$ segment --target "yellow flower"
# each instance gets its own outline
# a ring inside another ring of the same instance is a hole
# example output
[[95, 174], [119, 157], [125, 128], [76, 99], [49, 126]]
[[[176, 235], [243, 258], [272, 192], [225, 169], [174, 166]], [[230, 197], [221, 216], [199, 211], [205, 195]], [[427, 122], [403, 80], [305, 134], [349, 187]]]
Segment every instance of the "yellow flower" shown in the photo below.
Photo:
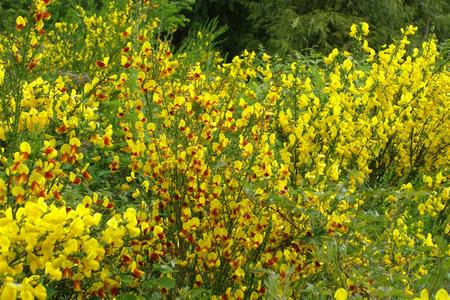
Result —
[[108, 65], [109, 61], [109, 57], [104, 57], [103, 60], [98, 60], [96, 61], [96, 65], [100, 68], [106, 68]]
[[246, 144], [243, 148], [244, 152], [243, 153], [243, 157], [247, 157], [253, 153], [253, 145], [250, 143]]
[[337, 289], [334, 295], [334, 298], [337, 300], [346, 300], [348, 296], [347, 291], [345, 289], [341, 288]]
[[60, 268], [55, 268], [51, 262], [46, 262], [45, 265], [45, 274], [49, 275], [49, 277], [50, 279], [59, 281], [62, 277], [62, 272], [58, 269]]
[[367, 36], [369, 33], [369, 24], [365, 22], [362, 22], [361, 24], [361, 28], [363, 36]]
[[435, 296], [435, 300], [450, 300], [450, 297], [448, 293], [445, 289], [442, 289], [438, 290], [438, 291]]
[[5, 73], [3, 69], [3, 66], [0, 66], [0, 86], [3, 84], [4, 78]]
[[26, 19], [21, 16], [18, 16], [16, 19], [16, 28], [19, 32], [20, 31], [25, 27], [27, 22]]
[[429, 300], [429, 294], [427, 289], [425, 289], [420, 292], [420, 297], [416, 297], [412, 300]]
[[433, 185], [433, 178], [430, 176], [424, 175], [423, 178], [423, 182], [426, 183], [429, 188], [431, 188]]
[[153, 230], [153, 234], [156, 236], [158, 236], [162, 234], [163, 234], [163, 228], [161, 226], [157, 225], [156, 225]]
[[441, 183], [442, 182], [446, 180], [446, 178], [442, 175], [442, 171], [438, 173], [435, 177], [435, 183], [436, 185], [440, 185]]
[[244, 299], [244, 297], [245, 295], [243, 290], [241, 289], [239, 289], [235, 291], [234, 294], [234, 299]]
[[430, 247], [434, 247], [435, 246], [432, 240], [432, 236], [431, 233], [428, 233], [426, 238], [424, 242], [425, 245]]
[[351, 37], [355, 37], [357, 33], [357, 26], [356, 24], [352, 24], [350, 30], [349, 34], [350, 36]]
[[411, 35], [415, 34], [418, 28], [419, 27], [415, 26], [409, 25], [406, 30], [405, 33], [405, 35]]
[[29, 143], [27, 142], [23, 142], [21, 143], [19, 148], [21, 153], [25, 153], [30, 154], [31, 152], [31, 147]]
[[80, 147], [81, 145], [81, 143], [79, 139], [75, 137], [74, 137], [70, 139], [69, 143], [71, 146]]
[[78, 251], [78, 245], [77, 240], [73, 239], [71, 239], [67, 241], [64, 246], [64, 253], [67, 257], [68, 256]]
[[324, 58], [324, 62], [326, 65], [330, 65], [339, 54], [339, 50], [336, 48], [334, 48], [330, 54], [328, 56]]
[[271, 56], [267, 55], [269, 54], [263, 53], [262, 60], [265, 62], [269, 62], [271, 58]]
[[3, 286], [4, 287], [0, 288], [1, 293], [0, 294], [0, 300], [13, 300], [17, 298], [17, 292], [20, 287], [18, 284], [14, 283], [13, 279], [11, 277], [7, 277], [4, 281]]
[[351, 69], [353, 65], [350, 59], [347, 58], [343, 63], [342, 67], [344, 71], [349, 72]]
[[44, 300], [47, 299], [47, 293], [45, 288], [42, 284], [38, 284], [34, 289], [34, 293], [36, 298], [40, 300]]
[[236, 269], [233, 274], [237, 279], [243, 278], [245, 277], [245, 273], [244, 269], [243, 269], [240, 267]]

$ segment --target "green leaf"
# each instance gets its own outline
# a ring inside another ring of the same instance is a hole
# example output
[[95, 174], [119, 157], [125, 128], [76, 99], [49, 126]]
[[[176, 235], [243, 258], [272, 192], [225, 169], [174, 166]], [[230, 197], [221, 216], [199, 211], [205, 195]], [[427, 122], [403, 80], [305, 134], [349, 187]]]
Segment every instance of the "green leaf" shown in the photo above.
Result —
[[147, 279], [149, 280], [145, 280], [141, 283], [141, 287], [146, 290], [150, 290], [154, 288], [155, 284], [155, 280], [153, 279]]
[[190, 291], [188, 295], [193, 299], [205, 299], [205, 300], [210, 298], [211, 296], [211, 291], [201, 288], [195, 288]]
[[121, 274], [120, 276], [121, 282], [125, 283], [126, 284], [130, 284], [134, 283], [134, 279], [133, 276], [126, 274]]
[[156, 284], [161, 288], [165, 288], [170, 289], [175, 288], [176, 283], [175, 280], [167, 277], [164, 277], [156, 281]]
[[154, 264], [152, 270], [156, 272], [160, 272], [164, 274], [170, 273], [174, 273], [178, 271], [176, 270], [175, 270], [171, 267], [167, 265]]
[[48, 298], [52, 298], [54, 294], [55, 295], [56, 294], [56, 290], [53, 288], [48, 286], [44, 287], [46, 288], [47, 296]]
[[122, 294], [116, 297], [117, 300], [135, 300], [139, 299], [136, 295], [128, 294]]

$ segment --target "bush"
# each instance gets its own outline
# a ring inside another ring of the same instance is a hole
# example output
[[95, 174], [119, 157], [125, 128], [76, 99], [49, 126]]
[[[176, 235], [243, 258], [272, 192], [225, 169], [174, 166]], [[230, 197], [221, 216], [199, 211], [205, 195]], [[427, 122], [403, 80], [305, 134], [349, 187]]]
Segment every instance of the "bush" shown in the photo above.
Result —
[[448, 293], [440, 288], [448, 282], [449, 262], [448, 187], [450, 74], [433, 38], [417, 49], [408, 49], [408, 39], [417, 29], [411, 26], [402, 31], [402, 37], [378, 53], [368, 46], [366, 24], [353, 25], [350, 34], [361, 49], [353, 54], [336, 50], [322, 60], [303, 58], [287, 63], [266, 55], [247, 52], [227, 63], [209, 47], [213, 33], [199, 32], [183, 53], [172, 53], [170, 43], [158, 38], [158, 19], [151, 18], [153, 7], [150, 1], [138, 1], [122, 7], [113, 0], [103, 15], [79, 9], [79, 21], [54, 23], [54, 29], [47, 27], [49, 1], [38, 0], [34, 3], [33, 14], [16, 19], [16, 31], [1, 36], [0, 207], [0, 298], [73, 299], [87, 297], [211, 299], [295, 299], [388, 297], [409, 298], [419, 293], [423, 299], [428, 292], [443, 300]]

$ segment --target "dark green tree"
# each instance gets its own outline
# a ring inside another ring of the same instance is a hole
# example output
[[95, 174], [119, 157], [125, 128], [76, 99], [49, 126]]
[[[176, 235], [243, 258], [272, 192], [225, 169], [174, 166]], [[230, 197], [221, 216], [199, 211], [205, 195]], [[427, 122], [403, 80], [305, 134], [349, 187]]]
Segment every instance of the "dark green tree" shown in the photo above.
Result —
[[258, 32], [261, 28], [251, 25], [248, 16], [248, 9], [246, 1], [240, 0], [196, 0], [192, 10], [187, 16], [191, 21], [187, 27], [180, 30], [175, 34], [175, 44], [182, 44], [182, 40], [196, 34], [192, 32], [215, 19], [219, 27], [227, 28], [226, 33], [220, 36], [220, 49], [231, 57], [240, 53], [244, 48], [251, 49], [256, 49], [260, 43], [258, 36], [261, 34]]
[[[189, 17], [194, 22], [204, 22], [210, 19], [217, 17], [219, 24], [229, 27], [222, 44], [222, 49], [232, 55], [237, 54], [245, 48], [254, 50], [261, 46], [272, 53], [284, 53], [292, 50], [329, 52], [333, 47], [349, 48], [351, 40], [348, 35], [350, 24], [364, 21], [370, 24], [370, 43], [377, 47], [389, 42], [400, 34], [399, 29], [410, 24], [419, 26], [420, 32], [417, 39], [425, 38], [434, 33], [441, 41], [449, 37], [450, 23], [450, 1], [446, 0], [314, 0], [197, 0], [195, 7]], [[180, 35], [186, 35], [187, 30]]]
[[371, 25], [371, 34], [370, 39], [373, 45], [378, 46], [386, 43], [399, 34], [399, 29], [410, 24], [418, 25], [424, 37], [434, 32], [441, 40], [448, 38], [448, 31], [450, 27], [449, 2], [444, 0], [411, 0], [407, 1], [399, 0], [381, 0], [377, 1], [367, 0], [350, 1], [344, 0], [321, 0], [317, 1], [301, 0], [246, 0], [246, 6], [249, 10], [249, 18], [255, 26], [262, 28], [267, 33], [262, 41], [270, 50], [315, 49], [321, 51], [328, 51], [335, 47], [345, 47], [350, 40], [347, 34], [350, 24], [365, 21]]

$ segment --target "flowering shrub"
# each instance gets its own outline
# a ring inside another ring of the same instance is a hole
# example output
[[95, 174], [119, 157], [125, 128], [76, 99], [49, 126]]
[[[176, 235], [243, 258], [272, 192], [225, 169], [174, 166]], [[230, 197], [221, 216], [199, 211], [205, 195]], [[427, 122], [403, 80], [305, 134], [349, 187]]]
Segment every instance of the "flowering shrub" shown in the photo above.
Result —
[[450, 72], [433, 38], [410, 50], [408, 38], [417, 29], [411, 26], [402, 31], [402, 37], [378, 53], [367, 44], [368, 24], [353, 25], [350, 34], [360, 46], [355, 54], [335, 50], [321, 62], [280, 62], [270, 56], [246, 52], [226, 64], [219, 54], [208, 50], [208, 34], [198, 33], [195, 53], [172, 53], [170, 44], [157, 38], [158, 19], [147, 18], [153, 8], [150, 1], [131, 1], [120, 10], [113, 0], [103, 16], [79, 9], [80, 22], [47, 25], [49, 0], [36, 0], [31, 15], [17, 18], [16, 31], [0, 38], [0, 144], [0, 299], [81, 299], [89, 297], [128, 299], [145, 298], [288, 299], [330, 297], [421, 298], [449, 299], [444, 287], [449, 278], [449, 146]]

